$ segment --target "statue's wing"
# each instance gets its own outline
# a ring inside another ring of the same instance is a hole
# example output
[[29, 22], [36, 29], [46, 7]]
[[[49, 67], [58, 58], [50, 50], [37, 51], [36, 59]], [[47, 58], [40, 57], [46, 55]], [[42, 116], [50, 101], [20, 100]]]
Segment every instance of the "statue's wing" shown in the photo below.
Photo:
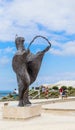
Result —
[[44, 54], [40, 52], [40, 53], [35, 54], [37, 55], [30, 55], [27, 61], [27, 67], [28, 71], [31, 81], [32, 84], [36, 79], [41, 66], [42, 61]]

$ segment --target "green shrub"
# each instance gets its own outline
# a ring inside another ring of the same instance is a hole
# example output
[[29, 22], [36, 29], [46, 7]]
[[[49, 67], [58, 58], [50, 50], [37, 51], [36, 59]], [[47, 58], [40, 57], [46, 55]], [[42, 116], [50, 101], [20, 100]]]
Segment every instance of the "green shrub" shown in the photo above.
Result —
[[52, 98], [58, 98], [59, 96], [59, 92], [50, 92], [49, 97]]
[[65, 90], [67, 90], [67, 87], [65, 86], [60, 87]]
[[57, 90], [59, 89], [58, 86], [53, 86], [52, 89]]

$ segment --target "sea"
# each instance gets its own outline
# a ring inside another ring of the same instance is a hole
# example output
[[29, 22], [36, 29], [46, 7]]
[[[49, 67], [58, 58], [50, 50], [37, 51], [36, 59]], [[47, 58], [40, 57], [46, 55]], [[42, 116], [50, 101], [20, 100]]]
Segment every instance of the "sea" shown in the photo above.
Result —
[[2, 90], [4, 91], [0, 90], [0, 99], [3, 97], [7, 96], [12, 92], [9, 90]]

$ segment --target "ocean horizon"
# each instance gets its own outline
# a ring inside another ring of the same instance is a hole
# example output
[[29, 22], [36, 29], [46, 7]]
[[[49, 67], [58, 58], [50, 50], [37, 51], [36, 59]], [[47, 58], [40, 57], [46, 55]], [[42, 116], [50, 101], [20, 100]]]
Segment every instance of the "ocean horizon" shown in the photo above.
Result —
[[7, 96], [9, 94], [13, 92], [9, 90], [0, 90], [0, 99], [3, 97]]

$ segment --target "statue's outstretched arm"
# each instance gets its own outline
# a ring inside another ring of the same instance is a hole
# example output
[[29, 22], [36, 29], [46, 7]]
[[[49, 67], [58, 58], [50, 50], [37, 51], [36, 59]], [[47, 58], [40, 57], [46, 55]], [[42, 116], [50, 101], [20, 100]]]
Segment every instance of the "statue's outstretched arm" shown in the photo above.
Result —
[[38, 53], [36, 54], [43, 53], [47, 52], [50, 48], [50, 46], [48, 46], [42, 51], [36, 52]]
[[45, 48], [42, 52], [47, 52], [50, 48], [50, 46], [49, 46]]

